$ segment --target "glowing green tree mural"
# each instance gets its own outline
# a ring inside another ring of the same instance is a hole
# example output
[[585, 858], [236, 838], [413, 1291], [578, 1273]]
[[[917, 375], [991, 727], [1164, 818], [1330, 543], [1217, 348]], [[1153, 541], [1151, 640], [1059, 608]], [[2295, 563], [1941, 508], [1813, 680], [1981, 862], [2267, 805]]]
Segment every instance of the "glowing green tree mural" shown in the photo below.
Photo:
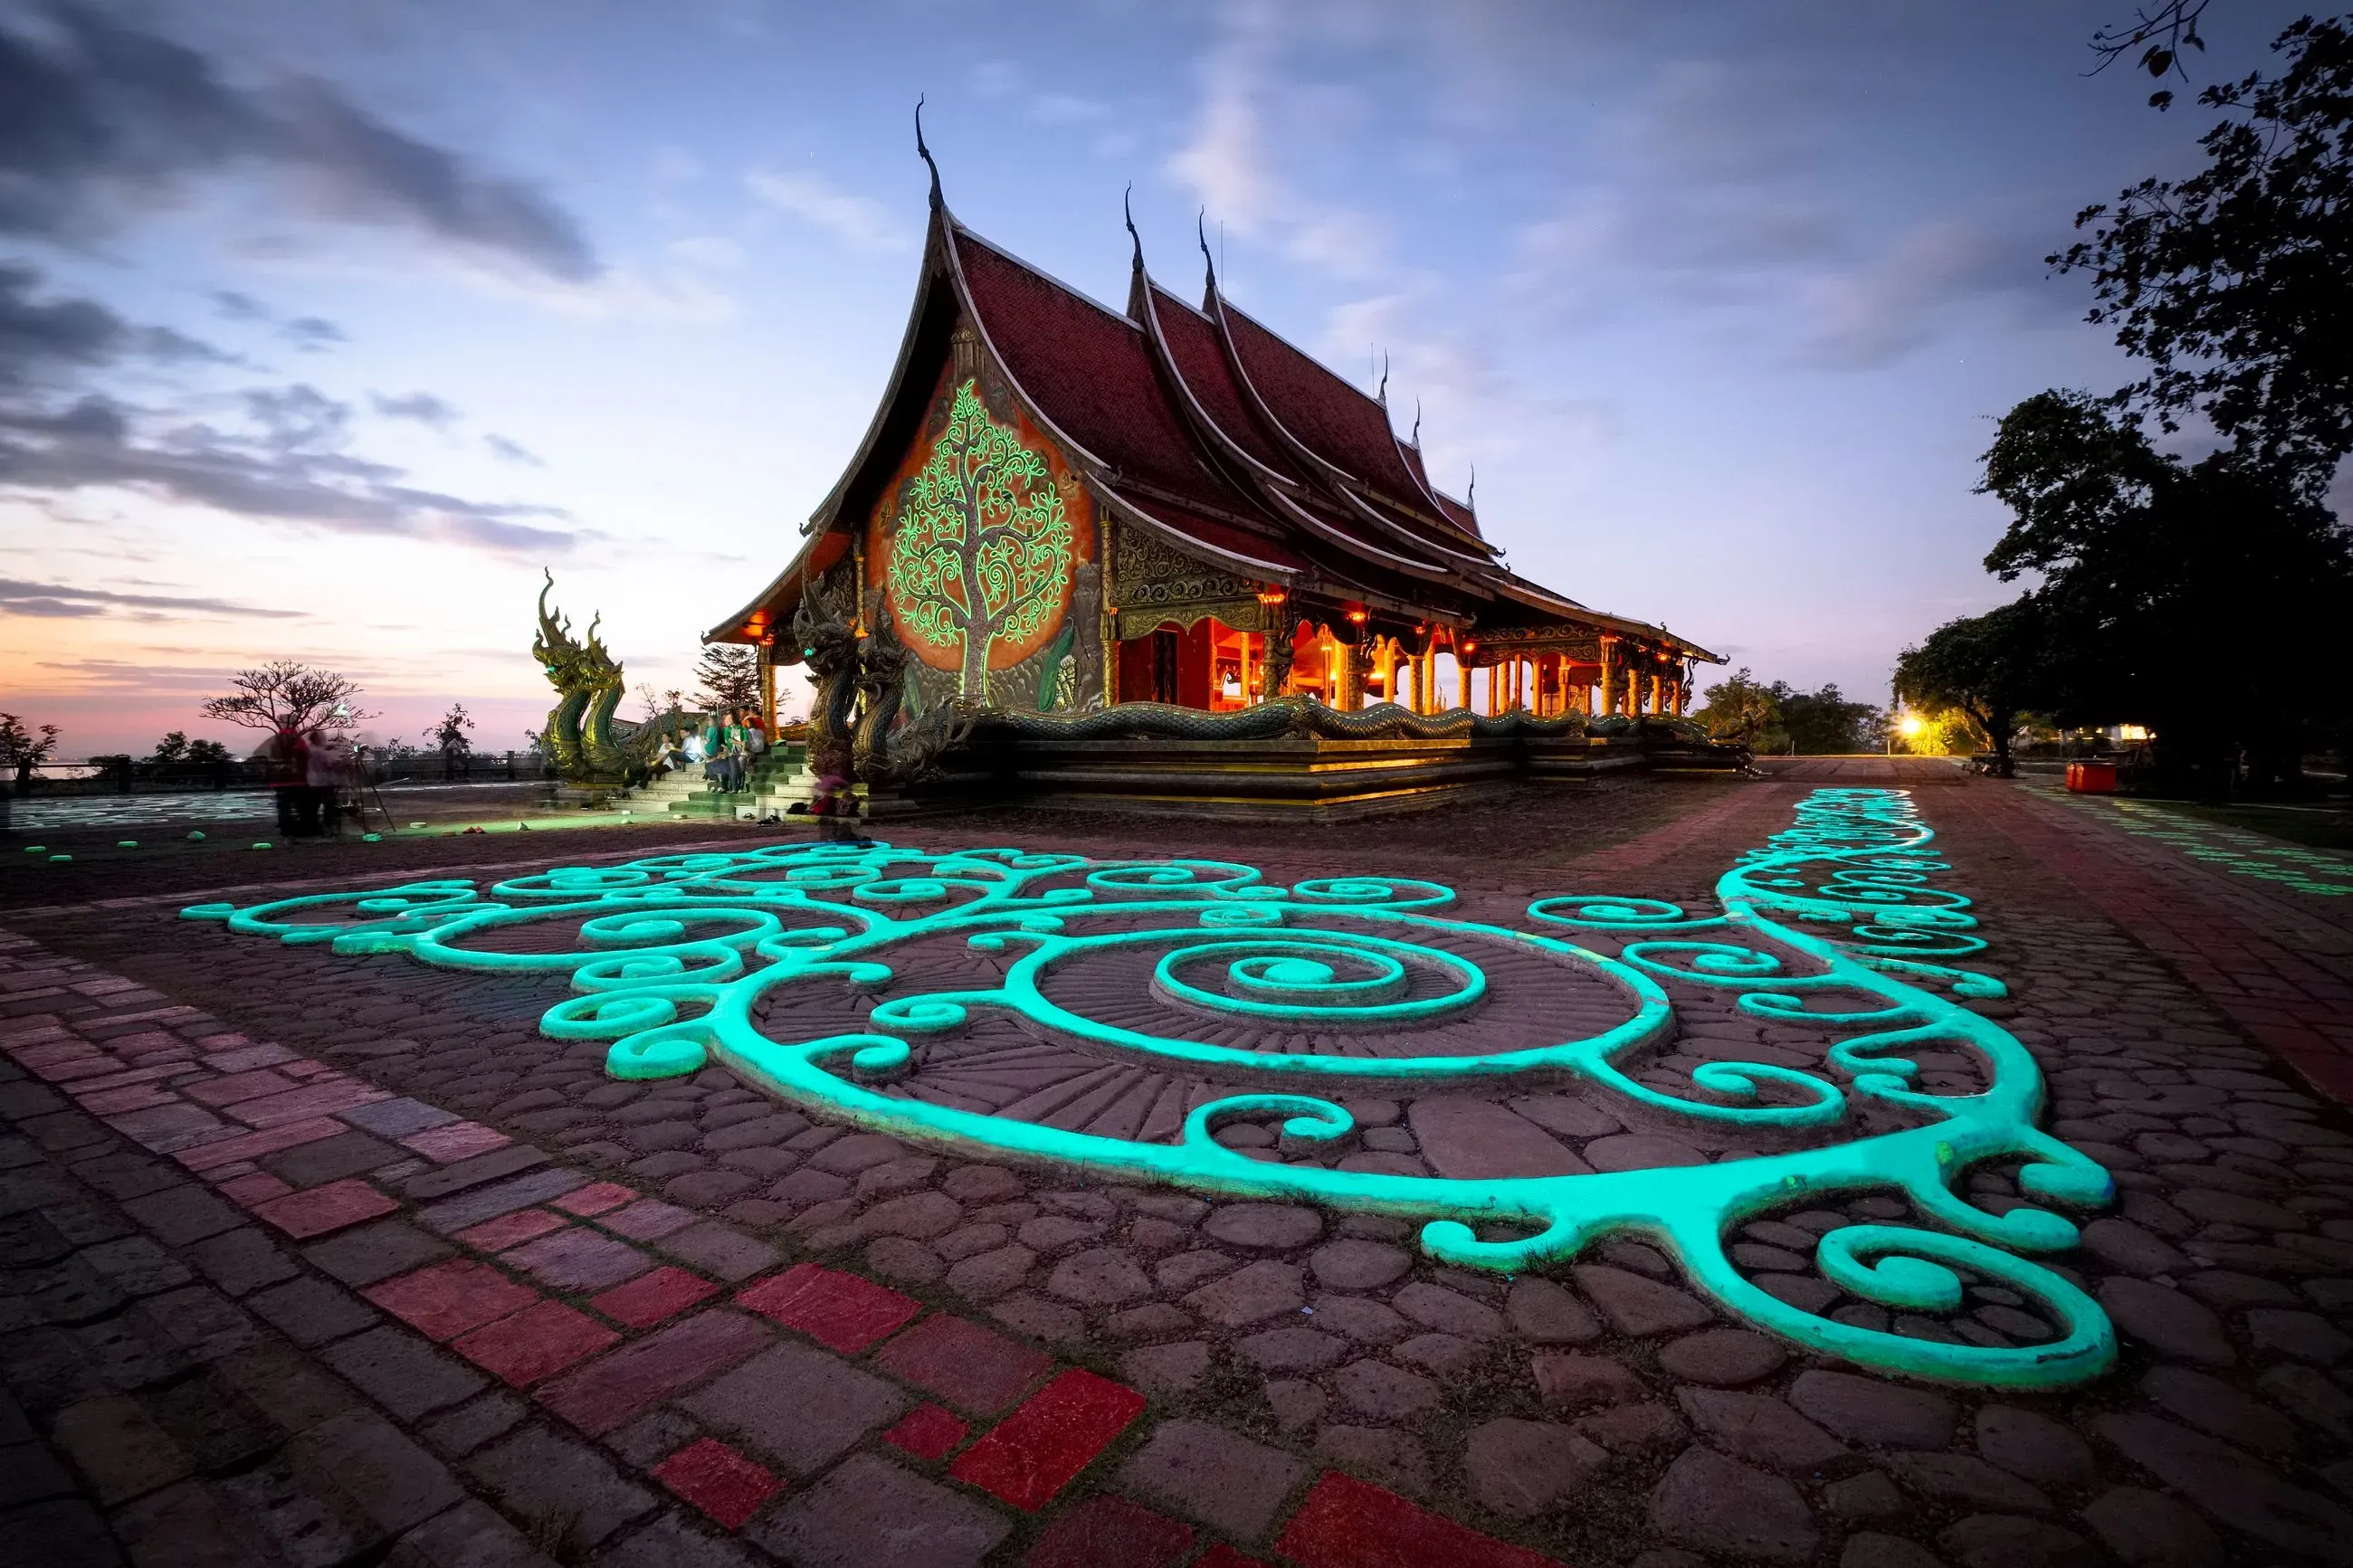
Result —
[[922, 471], [911, 481], [892, 528], [888, 573], [903, 628], [931, 647], [961, 647], [961, 692], [969, 700], [987, 702], [989, 654], [998, 641], [1018, 641], [1040, 632], [1061, 605], [1072, 569], [1072, 534], [1064, 504], [1045, 456], [1024, 446], [1013, 429], [992, 419], [969, 379], [955, 391], [947, 425]]

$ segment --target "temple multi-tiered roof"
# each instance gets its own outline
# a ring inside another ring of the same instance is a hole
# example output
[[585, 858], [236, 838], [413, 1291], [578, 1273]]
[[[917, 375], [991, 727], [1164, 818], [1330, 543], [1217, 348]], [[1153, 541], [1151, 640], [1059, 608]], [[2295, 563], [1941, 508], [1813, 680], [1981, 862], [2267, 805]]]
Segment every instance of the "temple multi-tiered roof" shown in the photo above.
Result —
[[[1223, 710], [1298, 689], [1345, 708], [1376, 695], [1427, 711], [1435, 702], [1439, 656], [1452, 655], [1468, 700], [1473, 669], [1487, 669], [1487, 709], [1680, 711], [1693, 660], [1722, 660], [1662, 626], [1599, 611], [1512, 572], [1470, 504], [1432, 485], [1418, 440], [1395, 434], [1384, 398], [1368, 395], [1228, 300], [1203, 246], [1206, 279], [1197, 305], [1150, 277], [1131, 220], [1134, 268], [1124, 311], [1112, 310], [1015, 257], [957, 222], [942, 199], [935, 173], [921, 281], [889, 390], [853, 459], [806, 526], [807, 541], [789, 565], [709, 639], [773, 644], [812, 581], [847, 566], [865, 596], [886, 595], [906, 637], [913, 578], [892, 567], [920, 461], [949, 426], [959, 385], [1050, 472], [1068, 500], [1070, 583], [1057, 588], [1075, 637], [1030, 626], [961, 666], [966, 699], [1091, 706], [1146, 698]], [[909, 637], [909, 645], [944, 694], [962, 651]], [[975, 589], [933, 586], [953, 619]]]

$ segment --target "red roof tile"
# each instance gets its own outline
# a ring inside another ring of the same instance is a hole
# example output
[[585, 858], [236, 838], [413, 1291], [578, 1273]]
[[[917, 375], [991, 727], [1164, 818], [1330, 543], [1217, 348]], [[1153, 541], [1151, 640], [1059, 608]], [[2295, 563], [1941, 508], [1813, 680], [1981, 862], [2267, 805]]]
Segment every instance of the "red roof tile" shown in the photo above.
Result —
[[1113, 490], [1118, 499], [1149, 517], [1209, 548], [1293, 572], [1305, 570], [1312, 563], [1290, 544], [1198, 513], [1155, 496]]
[[1186, 385], [1218, 427], [1251, 457], [1284, 477], [1298, 479], [1301, 476], [1295, 462], [1265, 433], [1249, 408], [1246, 395], [1236, 382], [1213, 321], [1156, 284], [1151, 286], [1153, 306], [1172, 359]]
[[1325, 460], [1392, 500], [1410, 504], [1418, 500], [1419, 485], [1401, 457], [1385, 407], [1318, 362], [1227, 302], [1223, 311], [1243, 369], [1271, 411], [1293, 436]]
[[1140, 327], [959, 228], [955, 231], [958, 258], [970, 296], [992, 345], [1014, 378], [1049, 420], [1099, 458], [1126, 475], [1197, 499], [1217, 510], [1246, 510], [1250, 504], [1208, 468], [1160, 383]]

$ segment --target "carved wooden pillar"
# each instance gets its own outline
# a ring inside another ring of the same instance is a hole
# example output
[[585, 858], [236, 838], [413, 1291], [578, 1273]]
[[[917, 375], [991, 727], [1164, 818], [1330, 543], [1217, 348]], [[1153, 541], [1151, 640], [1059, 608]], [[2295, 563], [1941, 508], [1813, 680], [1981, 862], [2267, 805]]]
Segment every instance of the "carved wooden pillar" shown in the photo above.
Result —
[[1605, 635], [1599, 639], [1600, 650], [1600, 703], [1602, 717], [1617, 711], [1616, 670], [1615, 656], [1617, 638]]

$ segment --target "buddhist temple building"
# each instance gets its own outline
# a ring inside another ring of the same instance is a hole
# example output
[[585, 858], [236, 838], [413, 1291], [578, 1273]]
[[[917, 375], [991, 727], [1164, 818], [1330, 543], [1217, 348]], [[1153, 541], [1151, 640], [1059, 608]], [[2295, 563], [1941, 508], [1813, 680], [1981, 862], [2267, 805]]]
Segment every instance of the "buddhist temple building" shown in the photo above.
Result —
[[1660, 626], [1599, 611], [1512, 572], [1471, 505], [1432, 484], [1417, 437], [1399, 439], [1386, 407], [1229, 300], [1202, 247], [1206, 280], [1197, 299], [1183, 298], [1150, 276], [1131, 221], [1134, 268], [1124, 310], [1112, 310], [1019, 259], [957, 222], [942, 198], [935, 168], [921, 278], [889, 388], [853, 458], [804, 529], [805, 541], [786, 568], [705, 639], [759, 645], [768, 667], [798, 662], [793, 617], [814, 583], [857, 606], [862, 630], [884, 624], [907, 648], [905, 709], [912, 713], [957, 697], [991, 708], [1051, 715], [1144, 701], [1223, 713], [1295, 693], [1345, 711], [1387, 701], [1430, 714], [1444, 695], [1482, 713], [1681, 714], [1695, 661], [1724, 661]]

